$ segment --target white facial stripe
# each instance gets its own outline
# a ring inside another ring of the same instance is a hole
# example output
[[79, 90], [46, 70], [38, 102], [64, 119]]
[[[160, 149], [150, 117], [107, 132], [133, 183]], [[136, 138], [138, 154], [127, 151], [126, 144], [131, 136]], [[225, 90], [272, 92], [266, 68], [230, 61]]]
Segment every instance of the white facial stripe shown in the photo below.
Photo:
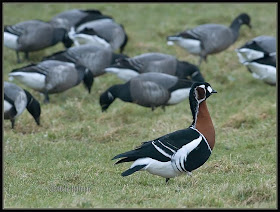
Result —
[[114, 99], [113, 95], [109, 92], [108, 91], [108, 95], [109, 99]]
[[199, 85], [201, 86], [197, 86], [203, 88], [204, 90], [205, 86], [206, 85]]
[[210, 86], [209, 87], [208, 85], [207, 89], [211, 94], [213, 90]]

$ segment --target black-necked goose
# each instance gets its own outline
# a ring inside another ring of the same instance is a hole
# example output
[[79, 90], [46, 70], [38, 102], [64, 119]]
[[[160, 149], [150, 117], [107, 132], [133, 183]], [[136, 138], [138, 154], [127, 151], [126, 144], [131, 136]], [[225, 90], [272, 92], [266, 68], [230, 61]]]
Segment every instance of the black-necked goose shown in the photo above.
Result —
[[174, 56], [167, 54], [160, 53], [156, 52], [146, 53], [136, 56], [132, 58], [125, 58], [118, 60], [112, 65], [105, 69], [106, 72], [116, 74], [121, 80], [127, 81], [136, 76], [143, 73], [152, 72], [156, 72], [165, 73], [171, 75], [176, 76], [182, 79], [190, 79], [194, 81], [204, 82], [204, 79], [198, 67], [192, 64], [185, 61], [181, 61], [177, 60]]
[[21, 115], [24, 110], [27, 109], [29, 113], [30, 113], [38, 125], [40, 125], [40, 120], [41, 108], [39, 102], [27, 91], [18, 86], [13, 83], [7, 82], [4, 81], [4, 119], [8, 119], [12, 122], [11, 123], [13, 129], [15, 125], [15, 119], [20, 115]]
[[262, 58], [266, 56], [271, 56], [276, 55], [276, 38], [272, 36], [259, 36], [247, 42], [239, 48], [235, 50], [237, 53], [240, 63], [247, 62], [248, 62]]
[[12, 70], [9, 75], [11, 80], [15, 78], [22, 83], [31, 88], [45, 95], [44, 103], [49, 103], [49, 98], [48, 94], [59, 93], [69, 89], [79, 84], [82, 80], [88, 90], [89, 94], [90, 92], [93, 81], [93, 77], [91, 72], [82, 65], [66, 62], [55, 60], [46, 60], [37, 64], [33, 64], [20, 68]]
[[218, 53], [226, 49], [231, 45], [238, 39], [239, 35], [239, 30], [241, 25], [245, 24], [251, 27], [250, 22], [250, 18], [248, 14], [243, 13], [236, 17], [233, 21], [229, 27], [223, 25], [217, 24], [206, 24], [200, 25], [192, 29], [188, 29], [178, 34], [167, 37], [168, 44], [172, 45], [174, 43], [178, 45], [190, 53], [196, 55], [200, 55], [199, 66], [202, 61], [207, 59], [207, 55], [211, 54]]
[[190, 91], [189, 102], [193, 117], [193, 121], [190, 127], [167, 134], [151, 141], [143, 142], [142, 145], [131, 151], [119, 154], [112, 159], [122, 158], [116, 164], [124, 162], [134, 162], [129, 169], [122, 173], [122, 176], [127, 176], [132, 174], [137, 171], [145, 170], [152, 174], [166, 178], [166, 183], [169, 179], [180, 175], [184, 173], [191, 174], [192, 171], [200, 167], [207, 161], [211, 154], [215, 144], [215, 130], [206, 104], [206, 100], [212, 93], [216, 93], [207, 82], [199, 82], [194, 83]]
[[62, 28], [55, 28], [49, 23], [43, 21], [37, 20], [31, 20], [27, 21], [21, 22], [14, 25], [4, 26], [4, 45], [9, 48], [14, 49], [16, 52], [18, 62], [21, 62], [19, 55], [19, 52], [25, 52], [26, 59], [28, 59], [28, 53], [33, 51], [37, 51], [54, 45], [58, 43], [58, 42], [62, 42], [67, 48], [71, 46], [71, 40], [66, 34], [66, 30]]
[[101, 94], [100, 99], [100, 104], [102, 111], [106, 111], [113, 101], [118, 98], [125, 102], [134, 103], [146, 107], [151, 107], [153, 111], [155, 108], [160, 106], [164, 109], [165, 106], [172, 105], [176, 104], [188, 98], [190, 89], [193, 83], [193, 81], [183, 79], [163, 73], [150, 72], [141, 74], [133, 78], [124, 84], [120, 84], [114, 85]]
[[58, 27], [64, 27], [68, 32], [71, 28], [86, 22], [101, 19], [112, 19], [112, 17], [103, 14], [98, 10], [93, 9], [85, 10], [77, 9], [74, 9], [70, 10], [64, 11], [58, 14], [51, 19], [50, 22], [53, 26]]
[[242, 46], [236, 50], [240, 62], [247, 67], [247, 68], [252, 74], [254, 78], [262, 80], [267, 83], [271, 85], [276, 85], [276, 38], [271, 36], [259, 36], [247, 42]]
[[75, 45], [79, 45], [88, 43], [99, 44], [102, 46], [108, 46], [108, 43], [109, 44], [113, 51], [120, 49], [120, 53], [122, 53], [127, 43], [128, 39], [128, 37], [123, 26], [123, 25], [117, 23], [112, 19], [101, 19], [97, 20], [91, 21], [81, 24], [82, 25], [76, 25], [76, 29], [72, 28], [68, 34], [68, 36], [72, 39], [75, 44]]
[[112, 52], [111, 48], [102, 48], [102, 47], [91, 44], [87, 44], [85, 45], [84, 45], [72, 47], [64, 51], [61, 51], [46, 57], [42, 59], [47, 60], [56, 60], [68, 62], [78, 63], [84, 66], [89, 69], [92, 73], [94, 77], [100, 76], [101, 75], [105, 73], [104, 69], [114, 63], [116, 59], [119, 59], [128, 56], [121, 54], [117, 54], [113, 52]]

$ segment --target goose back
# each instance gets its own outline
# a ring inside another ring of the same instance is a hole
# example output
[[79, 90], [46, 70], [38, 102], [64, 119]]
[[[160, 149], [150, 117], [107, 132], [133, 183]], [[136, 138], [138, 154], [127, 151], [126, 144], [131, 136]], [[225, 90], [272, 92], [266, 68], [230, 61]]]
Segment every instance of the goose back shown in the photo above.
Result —
[[92, 73], [94, 77], [101, 75], [105, 73], [104, 69], [110, 65], [112, 60], [112, 56], [113, 52], [110, 48], [104, 48], [98, 47], [94, 45], [86, 44], [87, 45], [82, 45], [77, 47], [73, 47], [67, 50], [67, 53], [70, 57], [75, 58], [76, 62], [77, 61], [82, 65], [88, 68]]
[[232, 33], [231, 29], [225, 26], [218, 24], [203, 24], [205, 25], [200, 25], [192, 29], [188, 30], [187, 30], [181, 34], [182, 37], [187, 38], [196, 39], [200, 41], [201, 43], [202, 50], [201, 54], [204, 56], [208, 54], [218, 53], [219, 52], [225, 49], [235, 42], [235, 38]]
[[76, 32], [79, 33], [86, 29], [92, 29], [96, 34], [98, 36], [102, 38], [110, 44], [114, 52], [114, 50], [116, 50], [122, 46], [126, 39], [126, 34], [123, 27], [115, 22], [111, 19], [100, 19], [93, 21], [84, 23], [79, 26], [77, 26]]
[[66, 31], [69, 31], [72, 26], [79, 25], [85, 22], [99, 19], [104, 18], [111, 18], [110, 16], [106, 16], [102, 14], [99, 10], [96, 10], [92, 9], [88, 10], [72, 9], [73, 10], [68, 10], [60, 13], [53, 17], [50, 22], [53, 25], [57, 27], [62, 27], [68, 30]]
[[134, 102], [140, 105], [147, 107], [156, 107], [162, 105], [166, 105], [169, 99], [170, 99], [171, 93], [168, 89], [172, 88], [177, 82], [178, 81], [177, 77], [172, 76], [167, 74], [160, 73], [156, 73], [150, 72], [152, 73], [147, 73], [141, 74], [136, 77], [132, 78], [130, 81], [130, 90], [131, 96]]
[[177, 59], [173, 56], [167, 54], [157, 53], [147, 53], [127, 59], [130, 64], [134, 67], [136, 71], [140, 73], [155, 72], [159, 72], [168, 74], [173, 75], [175, 75], [177, 63]]
[[79, 84], [82, 80], [84, 76], [83, 72], [75, 68], [75, 64], [71, 63], [58, 61], [54, 60], [47, 60], [37, 64], [38, 68], [42, 69], [46, 73], [45, 86], [45, 90], [47, 90], [49, 94], [54, 93], [58, 93], [66, 90]]

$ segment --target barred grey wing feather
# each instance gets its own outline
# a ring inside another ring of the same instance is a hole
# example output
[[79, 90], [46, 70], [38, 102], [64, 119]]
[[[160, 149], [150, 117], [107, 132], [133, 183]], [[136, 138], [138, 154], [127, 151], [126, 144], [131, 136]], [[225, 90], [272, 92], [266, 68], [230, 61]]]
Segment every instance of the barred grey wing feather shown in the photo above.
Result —
[[131, 94], [133, 101], [134, 102], [140, 105], [147, 107], [156, 107], [161, 105], [165, 105], [170, 97], [170, 95], [168, 91], [164, 88], [156, 83], [155, 83], [151, 81], [142, 81], [138, 79], [132, 79], [130, 82], [130, 88]]
[[205, 53], [205, 54], [214, 53], [221, 51], [225, 49], [234, 42], [234, 39], [231, 30], [227, 27], [222, 25], [216, 24], [203, 24], [205, 25], [200, 25], [193, 29], [187, 31], [187, 33], [195, 37], [202, 42], [202, 48], [204, 49]]
[[46, 90], [48, 90], [48, 93], [55, 93], [64, 91], [76, 85], [80, 82], [78, 73], [75, 68], [74, 66], [68, 65], [67, 66], [63, 65], [59, 65], [52, 69], [49, 69], [49, 73], [46, 78]]
[[178, 78], [174, 76], [169, 75], [164, 73], [160, 73], [151, 72], [147, 73], [144, 73], [137, 76], [137, 78], [138, 78], [144, 81], [150, 81], [155, 83], [159, 85], [163, 88], [167, 90], [171, 88], [178, 82]]

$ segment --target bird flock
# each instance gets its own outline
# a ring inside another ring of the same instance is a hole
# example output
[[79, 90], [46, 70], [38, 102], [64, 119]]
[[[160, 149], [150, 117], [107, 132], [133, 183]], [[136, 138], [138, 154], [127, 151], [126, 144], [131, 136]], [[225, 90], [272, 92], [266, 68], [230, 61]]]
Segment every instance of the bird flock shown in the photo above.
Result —
[[[201, 62], [207, 62], [207, 55], [221, 53], [236, 42], [242, 25], [246, 25], [251, 28], [251, 17], [245, 13], [240, 14], [227, 26], [216, 23], [203, 24], [191, 29], [187, 29], [174, 35], [166, 35], [167, 45], [177, 45], [190, 54], [199, 56], [199, 60], [197, 65], [178, 60], [175, 56], [158, 52], [146, 52], [140, 55], [130, 57], [124, 53], [129, 37], [123, 25], [116, 22], [114, 18], [95, 9], [83, 10], [77, 8], [59, 13], [47, 22], [36, 19], [24, 21], [13, 25], [4, 26], [4, 46], [16, 51], [16, 63], [21, 63], [20, 52], [25, 53], [25, 60], [29, 60], [29, 52], [35, 52], [62, 42], [65, 49], [50, 55], [44, 56], [40, 62], [11, 70], [9, 74], [9, 81], [15, 80], [31, 89], [44, 94], [44, 104], [50, 103], [50, 94], [60, 93], [78, 85], [82, 82], [89, 94], [95, 78], [107, 74], [113, 74], [125, 83], [112, 85], [100, 95], [99, 102], [102, 112], [107, 111], [116, 98], [154, 110], [160, 106], [164, 111], [166, 106], [177, 104], [188, 98], [193, 121], [188, 128], [178, 130], [155, 139], [143, 142], [140, 146], [133, 150], [118, 154], [112, 158], [120, 160], [115, 163], [133, 162], [130, 168], [122, 173], [122, 176], [128, 176], [137, 171], [145, 170], [149, 173], [163, 177], [168, 180], [184, 173], [189, 174], [204, 164], [210, 156], [215, 144], [215, 129], [205, 101], [213, 94], [217, 93], [205, 79], [200, 70]], [[261, 80], [270, 85], [276, 85], [276, 38], [268, 35], [261, 35], [254, 38], [235, 50], [240, 63], [245, 66], [254, 78]], [[41, 107], [39, 101], [34, 98], [31, 93], [13, 82], [4, 81], [4, 119], [10, 120], [13, 129], [17, 118], [26, 108], [39, 126], [40, 124]]]

